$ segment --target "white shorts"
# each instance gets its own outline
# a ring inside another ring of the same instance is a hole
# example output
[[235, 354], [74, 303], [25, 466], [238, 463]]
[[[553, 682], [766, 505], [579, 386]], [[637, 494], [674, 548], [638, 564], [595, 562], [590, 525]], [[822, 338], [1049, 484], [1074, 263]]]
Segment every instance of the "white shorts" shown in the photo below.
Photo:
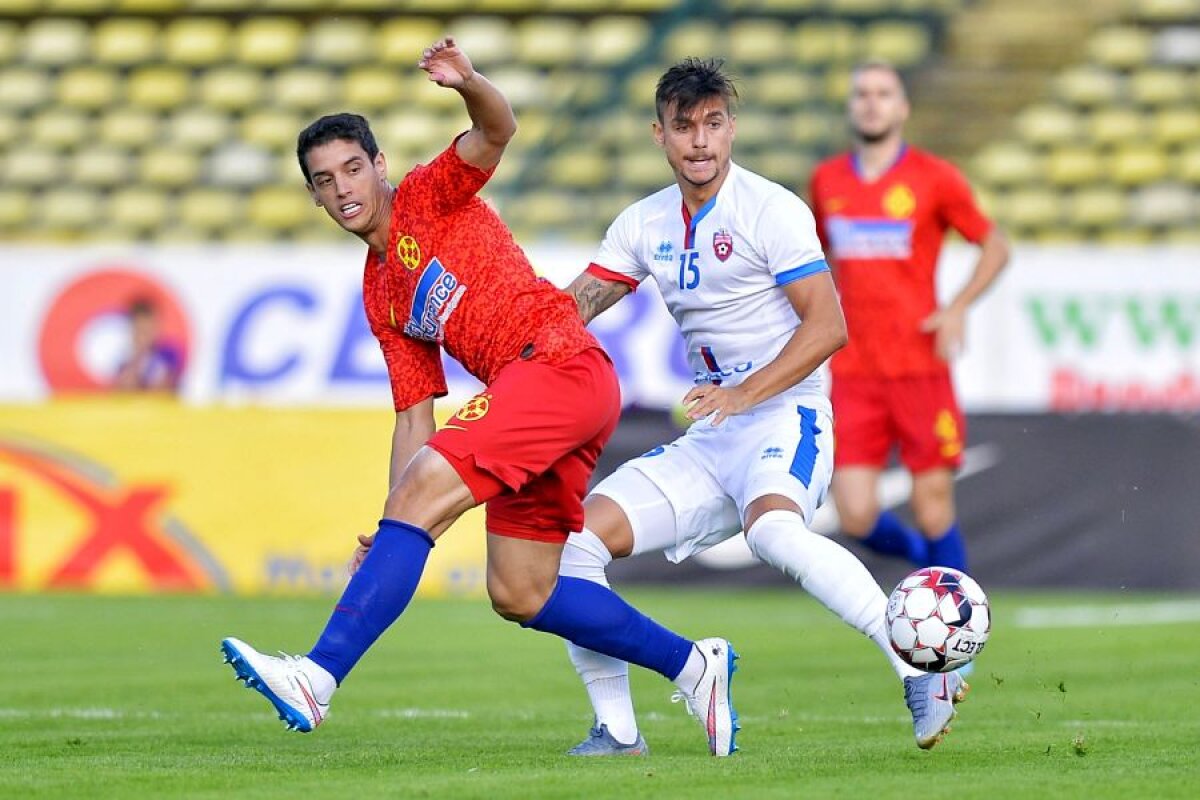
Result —
[[[827, 495], [833, 468], [833, 442], [832, 419], [826, 410], [792, 402], [776, 402], [728, 419], [715, 428], [705, 419], [692, 425], [683, 436], [627, 462], [591, 491], [611, 498], [627, 512], [634, 530], [634, 554], [662, 548], [668, 560], [677, 563], [740, 533], [746, 509], [755, 499], [772, 494], [782, 495], [796, 503], [809, 523]], [[674, 531], [662, 530], [666, 526], [654, 524], [654, 530], [641, 530], [635, 518], [651, 499], [637, 496], [636, 482], [627, 480], [627, 470], [635, 470], [653, 483], [669, 504], [674, 517]]]

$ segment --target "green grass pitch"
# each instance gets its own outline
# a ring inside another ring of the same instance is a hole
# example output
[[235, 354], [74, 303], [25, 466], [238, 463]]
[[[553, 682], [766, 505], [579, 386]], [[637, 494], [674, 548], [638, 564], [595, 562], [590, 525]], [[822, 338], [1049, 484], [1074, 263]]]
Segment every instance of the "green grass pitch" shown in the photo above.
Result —
[[586, 700], [559, 641], [500, 621], [482, 600], [419, 600], [366, 658], [336, 696], [329, 721], [313, 735], [287, 734], [264, 699], [237, 684], [217, 652], [221, 636], [236, 635], [263, 649], [305, 649], [322, 626], [331, 601], [184, 597], [150, 599], [1, 595], [0, 797], [287, 797], [428, 797], [432, 798], [651, 797], [977, 798], [1020, 797], [1152, 798], [1200, 796], [1200, 622], [1048, 628], [1019, 626], [1021, 608], [1093, 603], [1115, 622], [1128, 622], [1140, 604], [1165, 598], [997, 593], [992, 599], [996, 624], [952, 733], [931, 753], [916, 749], [899, 685], [873, 647], [798, 591], [637, 591], [628, 595], [644, 609], [689, 636], [727, 635], [742, 655], [733, 695], [744, 724], [739, 753], [725, 760], [708, 757], [700, 728], [669, 698], [671, 686], [656, 675], [634, 670], [635, 696], [651, 757], [581, 761], [561, 754], [585, 734], [590, 721]]

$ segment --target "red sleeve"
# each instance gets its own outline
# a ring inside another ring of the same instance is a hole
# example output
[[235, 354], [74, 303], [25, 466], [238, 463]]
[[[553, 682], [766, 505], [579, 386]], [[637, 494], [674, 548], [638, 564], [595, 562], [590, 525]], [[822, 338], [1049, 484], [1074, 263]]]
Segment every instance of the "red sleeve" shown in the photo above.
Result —
[[602, 280], [609, 281], [613, 281], [623, 283], [630, 287], [632, 291], [636, 291], [639, 285], [638, 281], [632, 277], [621, 273], [610, 270], [596, 263], [591, 262], [585, 271], [590, 274]]
[[810, 177], [808, 192], [808, 202], [815, 221], [816, 231], [823, 250], [828, 253], [829, 247], [825, 231], [825, 221], [818, 193], [821, 170], [819, 166]]
[[387, 367], [393, 398], [395, 411], [402, 411], [430, 397], [442, 397], [448, 393], [441, 358], [441, 349], [436, 343], [423, 341], [408, 337], [391, 328], [383, 328], [376, 332]]
[[976, 203], [969, 185], [964, 176], [952, 165], [945, 163], [939, 183], [939, 213], [944, 222], [958, 232], [967, 240], [976, 244], [981, 243], [992, 229], [992, 223], [982, 212]]
[[407, 195], [406, 202], [416, 202], [437, 213], [448, 213], [461, 207], [471, 200], [490, 178], [495, 169], [484, 170], [463, 160], [457, 152], [457, 142], [465, 133], [455, 138], [449, 147], [427, 164], [418, 166], [405, 176], [402, 185]]

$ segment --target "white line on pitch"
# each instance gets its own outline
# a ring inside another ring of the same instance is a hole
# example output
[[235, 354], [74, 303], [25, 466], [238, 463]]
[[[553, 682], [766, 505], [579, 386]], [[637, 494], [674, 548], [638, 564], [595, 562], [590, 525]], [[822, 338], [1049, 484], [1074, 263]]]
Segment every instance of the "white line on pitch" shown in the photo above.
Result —
[[1186, 622], [1200, 622], [1200, 600], [1169, 601], [1139, 604], [1028, 607], [1016, 609], [1013, 626], [1019, 628], [1057, 628], [1121, 626], [1167, 624]]

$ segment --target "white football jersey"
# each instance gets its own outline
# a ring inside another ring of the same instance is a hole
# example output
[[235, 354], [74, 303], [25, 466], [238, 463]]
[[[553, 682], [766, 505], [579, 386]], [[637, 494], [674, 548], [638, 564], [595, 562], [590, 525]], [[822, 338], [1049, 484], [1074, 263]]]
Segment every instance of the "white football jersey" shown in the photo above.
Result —
[[[603, 278], [605, 271], [639, 283], [651, 275], [683, 334], [696, 382], [734, 386], [776, 358], [801, 321], [780, 286], [828, 270], [809, 207], [797, 196], [780, 185], [731, 163], [729, 172], [718, 193], [691, 217], [683, 204], [681, 189], [674, 184], [626, 208], [609, 228], [590, 269]], [[819, 371], [815, 371], [785, 395], [803, 395], [810, 406], [828, 410]]]

